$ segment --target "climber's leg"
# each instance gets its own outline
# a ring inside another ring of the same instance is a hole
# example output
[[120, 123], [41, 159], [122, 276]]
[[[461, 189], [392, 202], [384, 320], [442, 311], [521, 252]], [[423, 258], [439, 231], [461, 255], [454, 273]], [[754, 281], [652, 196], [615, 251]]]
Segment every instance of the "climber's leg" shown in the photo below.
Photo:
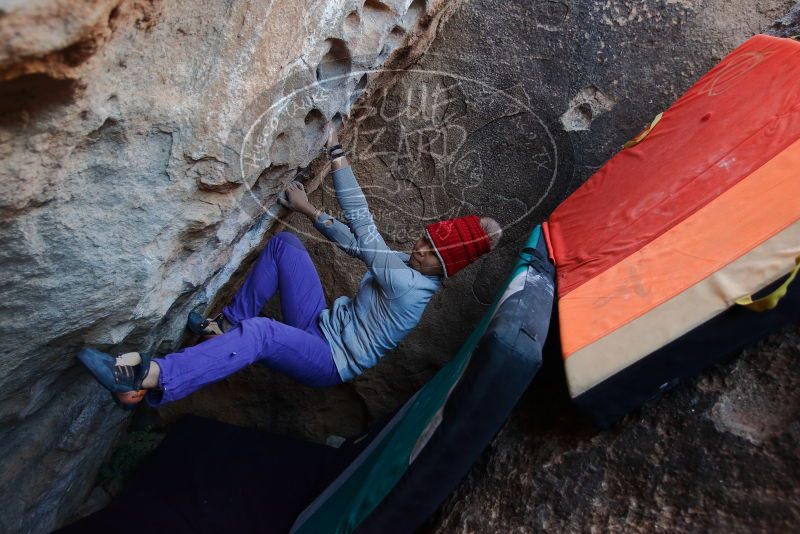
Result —
[[148, 403], [155, 406], [182, 398], [206, 385], [216, 382], [258, 361], [288, 375], [303, 384], [314, 387], [326, 387], [342, 383], [333, 361], [329, 344], [323, 336], [296, 328], [269, 318], [255, 317], [243, 321], [230, 331], [196, 345], [154, 360], [160, 369], [159, 388], [148, 391], [147, 398]]
[[299, 239], [291, 233], [281, 232], [270, 239], [244, 283], [234, 297], [230, 305], [223, 310], [224, 315], [234, 326], [247, 319], [257, 317], [263, 307], [276, 291], [280, 291], [281, 303], [284, 321], [288, 324], [304, 330], [316, 324], [316, 320], [322, 310], [326, 308], [325, 298], [318, 274], [310, 257]]
[[297, 248], [295, 262], [290, 265], [281, 265], [279, 271], [279, 288], [281, 309], [284, 323], [303, 330], [313, 329], [321, 334], [316, 328], [318, 316], [327, 306], [323, 289], [316, 269], [308, 253], [299, 239], [293, 234], [286, 232], [279, 234], [286, 244]]

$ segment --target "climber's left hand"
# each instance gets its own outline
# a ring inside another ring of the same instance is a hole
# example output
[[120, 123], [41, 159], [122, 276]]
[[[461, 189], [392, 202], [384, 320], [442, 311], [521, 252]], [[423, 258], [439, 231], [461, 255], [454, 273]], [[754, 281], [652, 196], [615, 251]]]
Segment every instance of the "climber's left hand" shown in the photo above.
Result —
[[309, 202], [307, 194], [302, 183], [294, 181], [286, 189], [286, 196], [289, 203], [289, 207], [293, 210], [301, 213], [314, 212], [315, 210], [314, 206]]

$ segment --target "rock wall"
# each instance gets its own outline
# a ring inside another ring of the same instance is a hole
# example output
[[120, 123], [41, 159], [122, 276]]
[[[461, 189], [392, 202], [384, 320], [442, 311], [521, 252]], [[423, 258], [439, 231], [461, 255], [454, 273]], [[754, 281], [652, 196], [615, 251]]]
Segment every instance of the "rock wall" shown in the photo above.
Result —
[[324, 124], [348, 113], [352, 102], [369, 86], [367, 72], [395, 53], [410, 56], [446, 2], [431, 0], [277, 0], [271, 1], [41, 0], [6, 3], [0, 8], [0, 207], [1, 265], [0, 378], [0, 532], [46, 532], [66, 519], [92, 488], [98, 467], [125, 426], [126, 417], [77, 365], [76, 350], [87, 343], [112, 350], [149, 349], [164, 353], [180, 346], [187, 311], [214, 298], [283, 213], [274, 205], [277, 192], [320, 153]]
[[[396, 350], [354, 382], [332, 390], [318, 391], [303, 388], [267, 369], [255, 367], [159, 411], [167, 421], [182, 413], [192, 412], [239, 424], [253, 424], [322, 441], [330, 434], [350, 434], [387, 415], [416, 390], [453, 354], [489, 303], [527, 232], [628, 140], [730, 50], [789, 10], [791, 1], [755, 2], [751, 1], [645, 2], [632, 7], [625, 2], [499, 2], [472, 0], [457, 3], [448, 19], [438, 26], [426, 54], [394, 71], [393, 63], [355, 105], [342, 139], [383, 234], [392, 247], [409, 249], [425, 222], [472, 211], [493, 215], [504, 225], [505, 235], [499, 249], [445, 282], [419, 325]], [[286, 226], [303, 238], [319, 269], [329, 301], [342, 294], [353, 294], [365, 268], [322, 240], [302, 217], [293, 217]], [[308, 180], [316, 204], [335, 214], [338, 209], [324, 165], [311, 166]], [[274, 302], [266, 314], [280, 316]]]
[[[796, 364], [800, 349], [800, 330], [796, 327], [774, 335], [749, 350], [736, 361], [681, 386], [605, 433], [593, 428], [569, 403], [558, 348], [551, 346], [543, 368], [505, 426], [466, 479], [422, 532], [452, 533], [613, 532], [795, 532], [800, 524], [800, 461], [800, 373]], [[571, 2], [546, 4], [562, 14], [556, 19], [524, 15], [544, 5], [477, 0], [466, 3], [451, 17], [425, 58], [433, 62], [442, 48], [460, 50], [473, 71], [483, 74], [490, 63], [493, 76], [523, 79], [538, 112], [545, 101], [571, 136], [576, 173], [568, 189], [574, 188], [729, 50], [791, 8], [793, 2], [707, 1], [667, 2]], [[800, 35], [800, 2], [767, 31], [782, 36]], [[499, 34], [512, 36], [471, 47], [463, 36], [478, 32]]]
[[[351, 434], [386, 415], [417, 389], [452, 355], [484, 310], [528, 230], [615, 153], [629, 139], [729, 51], [791, 8], [792, 2], [725, 1], [647, 2], [524, 2], [474, 0], [461, 2], [438, 30], [428, 52], [389, 82], [366, 94], [353, 113], [345, 142], [384, 236], [397, 248], [409, 248], [424, 221], [473, 209], [496, 216], [507, 230], [501, 248], [447, 282], [426, 311], [422, 324], [395, 351], [353, 383], [331, 390], [309, 391], [268, 370], [255, 367], [160, 411], [167, 420], [185, 411], [324, 441], [328, 434]], [[471, 474], [427, 528], [428, 532], [648, 531], [657, 530], [788, 530], [799, 523], [797, 502], [798, 398], [794, 388], [800, 376], [791, 364], [797, 356], [797, 332], [790, 331], [770, 339], [734, 364], [682, 387], [607, 433], [598, 432], [570, 407], [558, 357], [551, 354], [535, 384]], [[315, 238], [313, 229], [296, 217], [288, 225], [303, 237], [320, 271], [329, 298], [354, 291], [364, 267]], [[321, 185], [312, 196], [318, 205], [337, 211], [322, 167], [310, 182]], [[791, 16], [776, 26], [786, 35], [794, 35]]]
[[[311, 390], [257, 365], [155, 413], [139, 410], [141, 421], [167, 423], [186, 411], [315, 439], [355, 433], [391, 412], [448, 360], [484, 310], [528, 230], [725, 53], [792, 7], [788, 0], [649, 0], [642, 2], [451, 0], [194, 2], [41, 0], [7, 7], [0, 15], [0, 97], [2, 315], [0, 333], [0, 531], [46, 531], [67, 519], [90, 492], [99, 465], [129, 422], [75, 363], [75, 350], [88, 343], [118, 351], [147, 348], [163, 354], [182, 345], [185, 314], [197, 306], [216, 311], [239, 282], [264, 239], [284, 223], [303, 237], [317, 265], [329, 299], [355, 290], [364, 267], [321, 240], [309, 225], [277, 209], [274, 199], [283, 184], [299, 174], [319, 205], [336, 214], [337, 207], [318, 154], [325, 122], [347, 116], [343, 138], [385, 237], [396, 248], [409, 248], [425, 222], [470, 211], [494, 215], [507, 229], [502, 247], [445, 284], [416, 330], [378, 366], [354, 382], [328, 390]], [[790, 363], [798, 338], [791, 332], [760, 347], [761, 354], [679, 390], [611, 433], [598, 434], [569, 409], [557, 361], [551, 361], [494, 445], [429, 529], [468, 532], [594, 528], [684, 528], [780, 507], [772, 522], [750, 522], [754, 527], [796, 525], [796, 399], [791, 396], [798, 377]], [[720, 490], [714, 470], [721, 470], [740, 499]], [[794, 19], [788, 16], [775, 31], [793, 32]], [[770, 476], [752, 477], [745, 466], [755, 465]], [[746, 498], [765, 487], [753, 505]], [[280, 317], [274, 302], [265, 313]]]
[[800, 329], [794, 328], [773, 336], [745, 353], [734, 364], [709, 372], [693, 383], [683, 385], [607, 432], [598, 432], [569, 405], [555, 353], [551, 357], [506, 424], [464, 482], [421, 532], [453, 533], [574, 532], [795, 532], [800, 524], [800, 495], [797, 484], [800, 474], [797, 453], [800, 448], [800, 376], [795, 365], [800, 352]]

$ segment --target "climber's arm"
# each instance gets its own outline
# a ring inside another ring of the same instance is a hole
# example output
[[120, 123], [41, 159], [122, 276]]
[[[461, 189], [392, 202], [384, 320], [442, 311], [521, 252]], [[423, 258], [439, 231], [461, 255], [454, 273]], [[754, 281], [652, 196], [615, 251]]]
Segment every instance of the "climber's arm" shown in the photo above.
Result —
[[390, 295], [401, 295], [413, 286], [419, 273], [409, 267], [397, 253], [389, 248], [378, 231], [368, 207], [366, 199], [340, 146], [335, 129], [330, 129], [327, 145], [331, 156], [332, 177], [336, 195], [347, 222], [347, 227], [336, 219], [315, 208], [309, 201], [301, 187], [286, 192], [296, 210], [305, 214], [319, 231], [347, 253], [364, 261], [384, 291]]
[[[364, 261], [387, 293], [398, 294], [406, 291], [413, 282], [415, 272], [406, 265], [397, 253], [388, 247], [378, 230], [370, 213], [366, 199], [349, 165], [341, 166], [336, 165], [331, 173], [337, 198], [349, 227], [350, 239], [355, 240], [346, 245], [337, 238], [337, 243], [346, 251], [350, 251]], [[336, 236], [346, 241], [345, 230], [335, 224], [344, 225], [338, 221], [326, 228], [325, 221], [318, 220], [315, 226], [327, 237], [326, 231], [335, 232]]]
[[303, 186], [297, 182], [293, 182], [286, 188], [286, 204], [293, 210], [306, 216], [312, 223], [326, 238], [334, 243], [345, 252], [354, 257], [360, 258], [357, 239], [346, 225], [316, 207], [310, 202]]
[[[388, 294], [399, 295], [406, 291], [413, 281], [414, 272], [404, 264], [400, 256], [387, 248], [387, 252], [380, 255], [370, 253], [366, 256], [373, 258], [372, 264], [368, 264], [377, 277], [382, 287], [386, 289]], [[334, 243], [347, 254], [366, 261], [356, 237], [347, 225], [320, 210], [314, 208], [306, 214], [312, 221], [317, 229], [329, 240]]]
[[318, 210], [310, 217], [317, 230], [346, 253], [354, 257], [360, 258], [360, 253], [357, 240], [348, 226], [330, 215]]
[[[348, 165], [344, 167], [334, 169], [331, 174], [336, 195], [345, 219], [350, 230], [361, 247], [366, 250], [370, 244], [373, 248], [372, 253], [388, 249], [378, 231], [371, 214], [365, 197], [356, 179], [351, 167]], [[371, 257], [361, 257], [369, 266]]]

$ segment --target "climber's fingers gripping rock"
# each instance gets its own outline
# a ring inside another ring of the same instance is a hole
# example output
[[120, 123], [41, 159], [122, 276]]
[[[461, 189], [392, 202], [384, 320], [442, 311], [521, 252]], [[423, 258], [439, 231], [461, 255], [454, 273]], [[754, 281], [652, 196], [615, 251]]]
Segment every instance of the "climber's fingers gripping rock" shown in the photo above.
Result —
[[308, 197], [303, 185], [295, 180], [286, 189], [286, 196], [290, 208], [296, 211], [298, 207], [309, 205]]

